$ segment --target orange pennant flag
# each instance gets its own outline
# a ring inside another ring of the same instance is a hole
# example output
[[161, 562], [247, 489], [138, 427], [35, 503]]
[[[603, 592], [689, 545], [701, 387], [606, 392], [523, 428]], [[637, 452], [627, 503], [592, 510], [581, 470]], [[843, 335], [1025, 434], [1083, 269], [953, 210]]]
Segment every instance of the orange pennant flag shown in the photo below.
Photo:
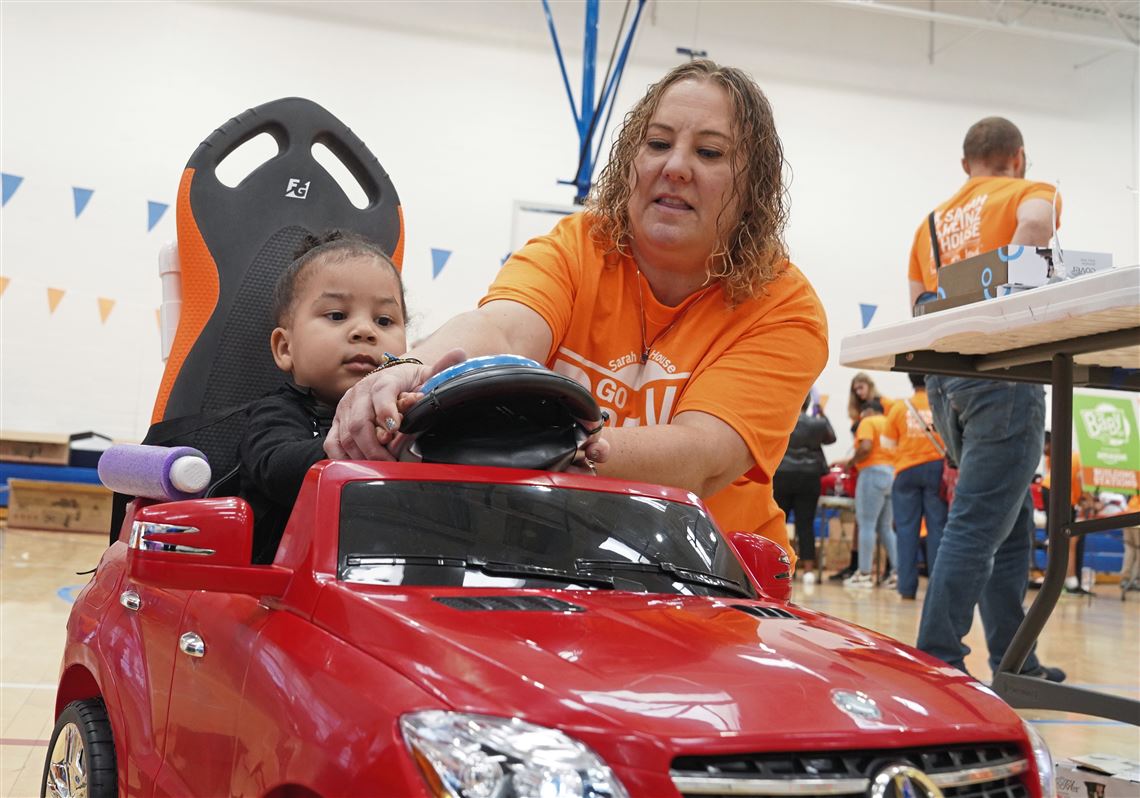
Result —
[[101, 320], [105, 324], [115, 304], [115, 300], [99, 297], [98, 300]]
[[0, 296], [2, 296], [8, 285], [11, 279], [7, 277], [0, 276]]
[[65, 293], [64, 289], [51, 288], [47, 288], [49, 308], [49, 314], [54, 312], [57, 308]]
[[827, 405], [829, 398], [829, 394], [821, 394], [819, 397], [819, 404], [821, 409], [825, 409]]

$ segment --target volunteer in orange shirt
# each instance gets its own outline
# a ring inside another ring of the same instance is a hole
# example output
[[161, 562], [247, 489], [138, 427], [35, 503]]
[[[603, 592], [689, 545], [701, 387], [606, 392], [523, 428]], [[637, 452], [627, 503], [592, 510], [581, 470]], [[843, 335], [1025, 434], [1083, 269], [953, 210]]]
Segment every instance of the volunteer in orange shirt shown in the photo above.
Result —
[[887, 413], [887, 434], [895, 443], [895, 476], [891, 494], [899, 559], [896, 565], [898, 580], [898, 592], [903, 599], [915, 599], [918, 585], [917, 559], [922, 522], [925, 518], [927, 531], [925, 553], [928, 574], [933, 572], [949, 505], [940, 496], [945, 448], [934, 428], [925, 387], [925, 375], [911, 372], [908, 376], [915, 390], [912, 398], [895, 402]]
[[[741, 71], [698, 59], [675, 68], [649, 90], [629, 114], [584, 211], [567, 217], [549, 234], [532, 240], [506, 262], [477, 310], [457, 316], [407, 354], [431, 365], [459, 346], [468, 355], [511, 353], [530, 357], [587, 385], [610, 416], [608, 427], [585, 448], [601, 475], [683, 487], [705, 499], [721, 529], [756, 531], [780, 543], [794, 558], [771, 484], [802, 402], [828, 358], [825, 312], [805, 276], [789, 262], [781, 238], [787, 214], [782, 149], [767, 100], [753, 80]], [[386, 458], [398, 424], [397, 396], [424, 383], [432, 368], [403, 363], [365, 378], [341, 401], [329, 438], [341, 444], [340, 456]]]
[[[871, 572], [876, 545], [876, 534], [885, 547], [891, 563], [897, 564], [896, 537], [893, 528], [893, 516], [891, 498], [895, 456], [892, 448], [881, 401], [875, 398], [865, 403], [861, 420], [856, 432], [855, 452], [850, 462], [858, 471], [855, 495], [855, 508], [859, 539], [858, 557], [859, 570], [844, 582], [847, 587], [871, 587], [876, 584]], [[884, 586], [894, 588], [897, 584], [897, 576], [892, 572], [883, 581]]]
[[[1045, 409], [1043, 388], [1037, 385], [970, 378], [930, 375], [925, 383], [934, 421], [952, 459], [959, 465], [959, 475], [938, 554], [938, 562], [928, 582], [916, 644], [919, 649], [965, 671], [970, 648], [963, 642], [973, 623], [975, 608], [980, 612], [991, 668], [995, 673], [1025, 614], [1023, 606], [1033, 531], [1033, 504], [1028, 490], [1042, 451]], [[910, 260], [909, 283], [912, 302], [936, 296], [938, 263], [949, 265], [967, 256], [1011, 245], [1048, 246], [1061, 205], [1052, 186], [1025, 180], [1027, 160], [1021, 131], [1006, 119], [990, 116], [972, 125], [964, 138], [961, 164], [968, 177], [966, 184], [925, 218], [916, 232]], [[1067, 676], [1061, 669], [1042, 665], [1033, 651], [1024, 661], [1021, 674], [1059, 682]]]
[[[1011, 160], [1003, 160], [1001, 151], [1012, 140], [1021, 141], [1020, 131], [1007, 120], [993, 116], [971, 126], [964, 149], [973, 149], [962, 157], [962, 166], [969, 178], [956, 193], [933, 211], [933, 225], [937, 232], [940, 264], [946, 265], [1008, 245], [1047, 246], [1055, 228], [1060, 227], [1061, 197], [1053, 185], [1024, 179], [1027, 162], [1023, 145], [1018, 144]], [[939, 284], [928, 218], [921, 223], [915, 233], [910, 257], [908, 274], [912, 307], [920, 297], [933, 299], [937, 294]]]

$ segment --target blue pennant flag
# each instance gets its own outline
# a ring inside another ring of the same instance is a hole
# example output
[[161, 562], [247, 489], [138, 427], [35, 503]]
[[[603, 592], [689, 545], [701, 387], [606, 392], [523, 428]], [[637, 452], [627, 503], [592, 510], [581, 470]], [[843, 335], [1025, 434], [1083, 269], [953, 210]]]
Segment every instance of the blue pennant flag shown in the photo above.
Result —
[[862, 327], [865, 328], [869, 325], [877, 309], [877, 305], [875, 305], [860, 303], [860, 309], [862, 317]]
[[501, 266], [505, 264], [508, 259], [510, 258], [513, 253], [514, 252], [508, 252], [501, 258], [500, 263]]
[[168, 204], [151, 201], [148, 201], [148, 232], [152, 230], [161, 219], [169, 207]]
[[78, 218], [84, 211], [95, 190], [85, 188], [73, 187], [74, 209], [75, 218]]
[[433, 266], [433, 279], [437, 278], [443, 268], [453, 252], [449, 250], [438, 249], [432, 248], [431, 251]]
[[24, 179], [24, 177], [6, 173], [0, 173], [2, 177], [2, 201], [0, 201], [0, 206], [5, 205], [16, 191]]

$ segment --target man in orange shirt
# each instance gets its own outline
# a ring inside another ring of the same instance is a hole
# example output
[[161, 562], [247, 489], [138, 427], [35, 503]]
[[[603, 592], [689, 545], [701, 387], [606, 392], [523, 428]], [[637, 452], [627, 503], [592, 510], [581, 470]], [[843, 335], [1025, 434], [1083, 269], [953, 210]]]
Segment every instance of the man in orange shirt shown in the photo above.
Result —
[[[872, 587], [875, 583], [871, 572], [876, 548], [876, 534], [887, 550], [889, 561], [897, 564], [896, 540], [893, 525], [891, 490], [894, 474], [894, 451], [883, 442], [889, 437], [880, 399], [872, 399], [865, 403], [861, 419], [856, 431], [856, 448], [850, 463], [858, 472], [855, 494], [855, 510], [859, 533], [859, 570], [843, 583], [850, 587]], [[891, 573], [883, 582], [886, 587], [894, 588], [898, 579]]]
[[[926, 379], [927, 391], [935, 425], [946, 444], [949, 456], [959, 464], [959, 479], [925, 598], [916, 646], [921, 650], [963, 670], [969, 649], [962, 641], [972, 625], [975, 605], [980, 609], [991, 667], [995, 672], [1024, 617], [1023, 603], [1028, 577], [1029, 556], [1034, 527], [1029, 487], [1041, 455], [1044, 433], [1044, 391], [1039, 385], [931, 375]], [[911, 299], [937, 291], [937, 266], [1007, 245], [1046, 246], [1051, 240], [1058, 201], [1054, 187], [1025, 180], [1026, 156], [1021, 132], [1008, 120], [991, 116], [972, 125], [964, 139], [962, 165], [969, 179], [952, 198], [935, 209], [916, 231], [910, 262]], [[1062, 670], [1043, 666], [1031, 651], [1021, 673], [1060, 682], [1066, 677]]]
[[925, 554], [928, 574], [932, 574], [948, 511], [948, 504], [940, 495], [945, 447], [934, 428], [925, 386], [925, 375], [912, 372], [909, 376], [915, 392], [910, 399], [895, 402], [887, 413], [886, 433], [895, 443], [895, 477], [891, 495], [897, 537], [898, 561], [896, 565], [898, 580], [898, 592], [903, 599], [915, 599], [918, 585], [917, 557], [922, 520], [926, 521], [927, 532]]

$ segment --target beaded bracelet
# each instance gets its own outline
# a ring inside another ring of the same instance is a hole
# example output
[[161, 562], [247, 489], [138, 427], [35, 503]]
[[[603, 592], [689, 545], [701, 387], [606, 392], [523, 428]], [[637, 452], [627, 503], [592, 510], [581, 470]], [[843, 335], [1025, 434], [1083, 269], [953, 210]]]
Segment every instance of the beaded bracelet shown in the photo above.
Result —
[[407, 363], [419, 365], [423, 365], [422, 361], [414, 357], [403, 357], [384, 352], [382, 362], [369, 373], [375, 373], [393, 366]]

